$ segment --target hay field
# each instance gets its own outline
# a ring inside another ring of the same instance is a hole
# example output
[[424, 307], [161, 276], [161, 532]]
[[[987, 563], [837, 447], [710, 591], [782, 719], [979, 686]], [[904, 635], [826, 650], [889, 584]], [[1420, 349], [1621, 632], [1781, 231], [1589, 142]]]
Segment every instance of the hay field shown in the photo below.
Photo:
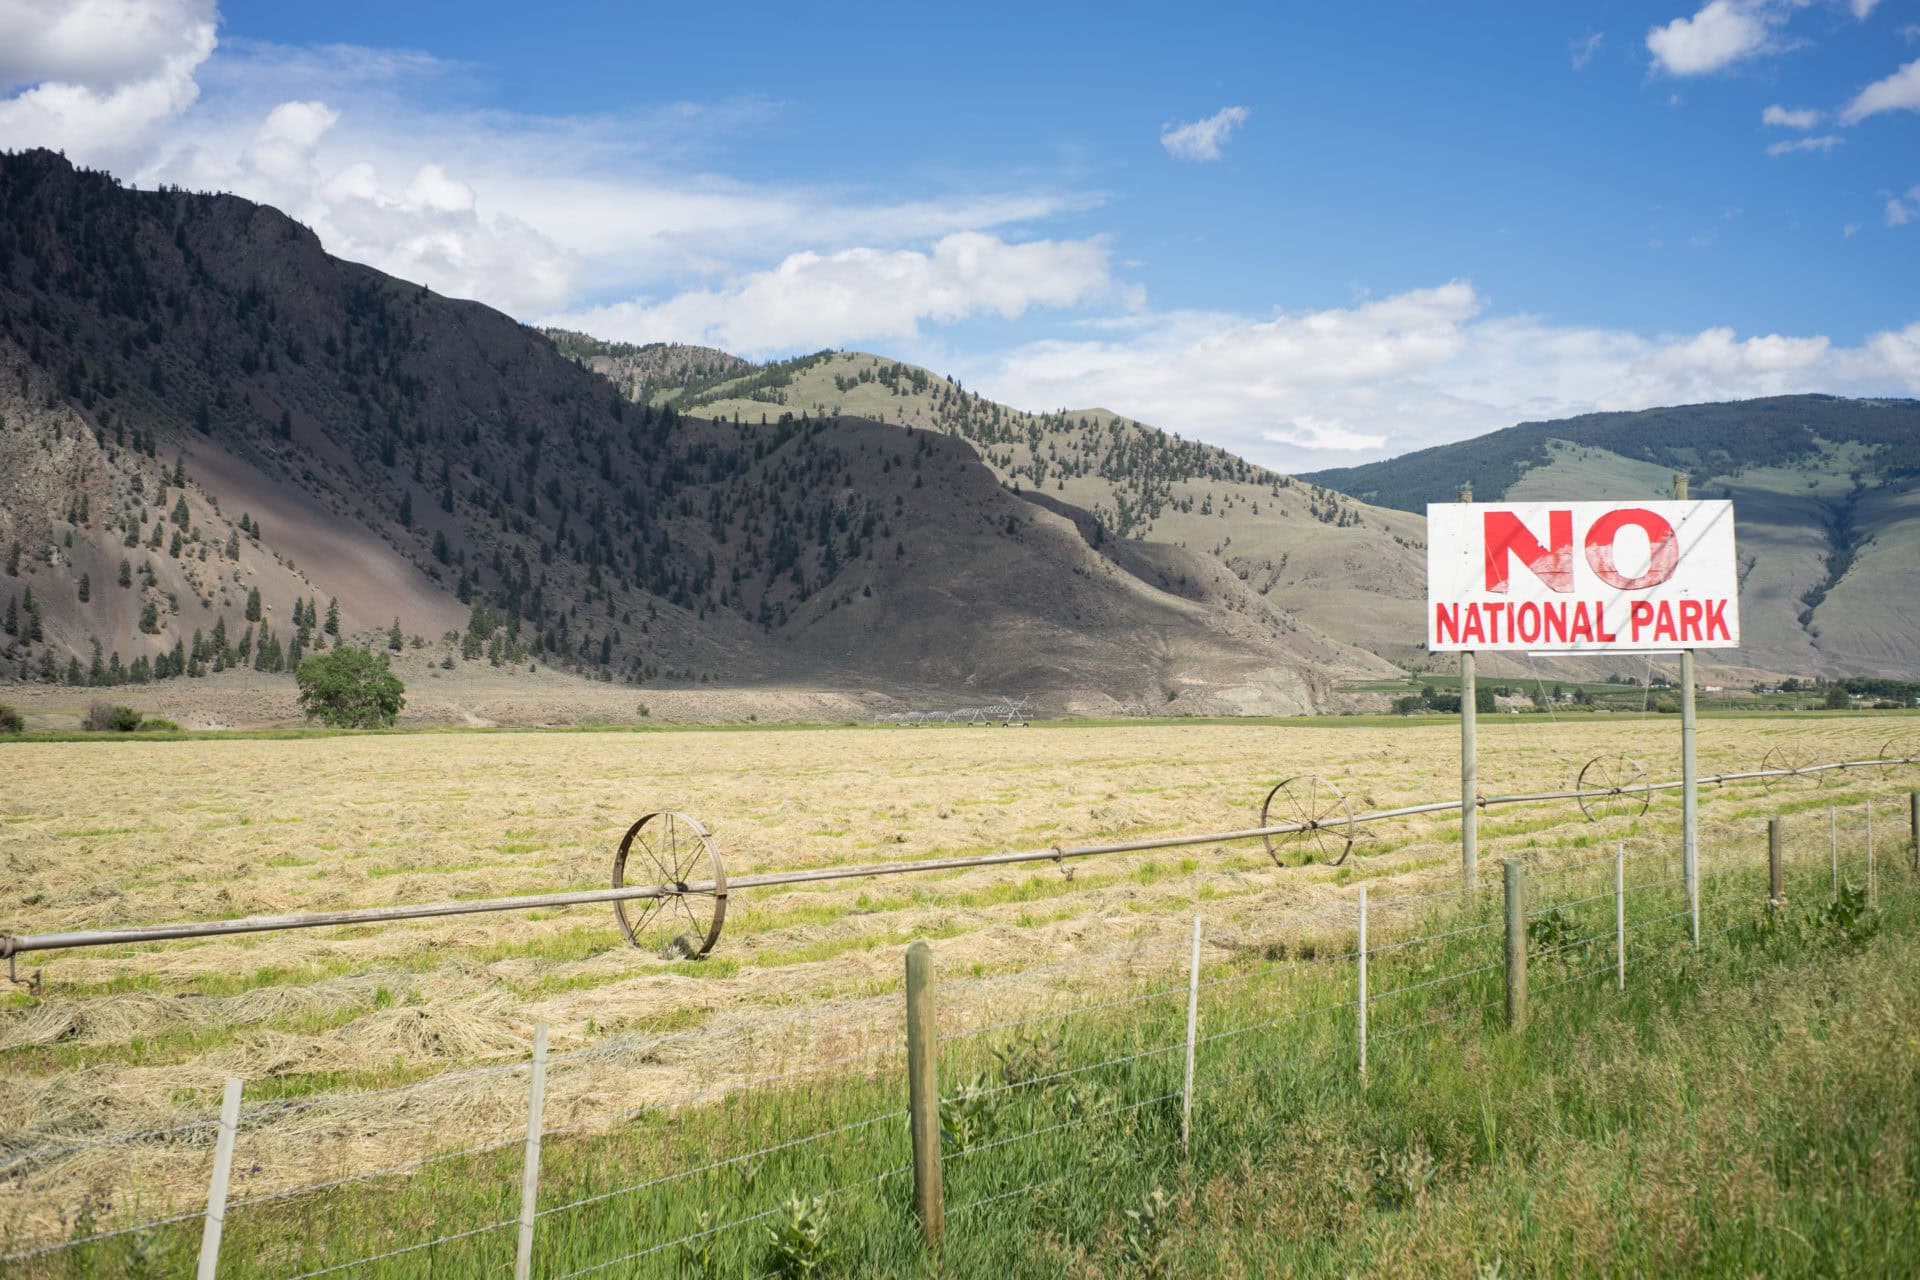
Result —
[[[573, 1057], [549, 1082], [549, 1124], [660, 1100], [704, 1095], [788, 1061], [817, 1062], [896, 1042], [900, 950], [912, 937], [938, 938], [946, 971], [1023, 975], [1071, 957], [1113, 953], [1136, 975], [1202, 911], [1211, 937], [1345, 926], [1313, 915], [1336, 883], [1368, 876], [1384, 898], [1447, 886], [1457, 863], [1457, 820], [1420, 818], [1370, 826], [1345, 867], [1275, 867], [1256, 843], [1090, 859], [1068, 876], [1046, 864], [739, 893], [723, 938], [707, 961], [665, 960], [626, 948], [608, 909], [582, 908], [25, 957], [48, 970], [44, 996], [0, 1005], [0, 1155], [17, 1160], [0, 1235], [19, 1239], [70, 1230], [76, 1200], [136, 1183], [147, 1211], [204, 1196], [206, 1133], [101, 1145], [100, 1138], [204, 1120], [228, 1074], [245, 1078], [249, 1106], [282, 1106], [244, 1134], [235, 1196], [254, 1195], [516, 1131], [525, 1099], [511, 1076], [455, 1077], [456, 1068], [523, 1059], [534, 1023], [549, 1023], [556, 1053]], [[639, 813], [668, 807], [706, 822], [735, 874], [1251, 826], [1268, 785], [1302, 772], [1335, 780], [1359, 811], [1457, 796], [1457, 728], [1450, 724], [1343, 725], [1316, 724], [473, 735], [12, 745], [0, 749], [0, 844], [9, 877], [0, 927], [19, 933], [605, 886], [614, 842]], [[1583, 761], [1602, 752], [1637, 756], [1655, 780], [1678, 776], [1678, 722], [1673, 718], [1484, 721], [1482, 794], [1568, 787]], [[1914, 731], [1910, 718], [1856, 716], [1706, 720], [1699, 735], [1702, 773], [1754, 768], [1770, 747], [1791, 742], [1808, 761], [1866, 757]], [[1483, 863], [1518, 854], [1543, 863], [1594, 856], [1617, 840], [1672, 851], [1680, 802], [1668, 793], [1645, 819], [1586, 823], [1572, 804], [1514, 807], [1482, 817]], [[1703, 793], [1704, 853], [1764, 845], [1762, 813], [1888, 796], [1913, 781], [1872, 772], [1794, 781], [1770, 794], [1751, 783]], [[946, 1016], [985, 1019], [1007, 1007], [1004, 988]], [[1065, 988], [1040, 974], [1013, 997], [1027, 1003]], [[365, 1091], [423, 1081], [398, 1097]]]

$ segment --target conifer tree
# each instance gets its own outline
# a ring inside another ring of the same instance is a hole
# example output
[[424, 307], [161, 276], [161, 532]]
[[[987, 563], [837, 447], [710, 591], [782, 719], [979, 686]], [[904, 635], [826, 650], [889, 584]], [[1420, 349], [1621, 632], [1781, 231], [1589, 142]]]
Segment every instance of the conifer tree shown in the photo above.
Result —
[[117, 581], [118, 585], [123, 588], [131, 587], [132, 581], [130, 562], [124, 558], [120, 563]]
[[91, 594], [90, 575], [83, 572], [78, 585], [77, 595], [80, 603], [89, 603]]
[[260, 591], [255, 587], [249, 590], [245, 607], [245, 619], [252, 624], [262, 621], [262, 605]]
[[340, 615], [337, 597], [330, 597], [329, 608], [326, 615], [324, 630], [329, 636], [338, 637], [340, 633]]

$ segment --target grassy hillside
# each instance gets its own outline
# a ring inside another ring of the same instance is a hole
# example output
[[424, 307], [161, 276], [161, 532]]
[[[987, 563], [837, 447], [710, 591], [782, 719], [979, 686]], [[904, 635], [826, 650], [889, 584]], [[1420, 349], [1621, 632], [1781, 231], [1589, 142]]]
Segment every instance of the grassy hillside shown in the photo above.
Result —
[[777, 419], [780, 413], [846, 414], [945, 433], [967, 441], [1004, 485], [1082, 525], [1090, 542], [1167, 589], [1185, 594], [1217, 564], [1250, 594], [1304, 630], [1401, 661], [1417, 653], [1419, 593], [1424, 590], [1424, 521], [1251, 465], [1224, 450], [1174, 435], [1101, 408], [1030, 413], [999, 404], [927, 369], [860, 352], [822, 352], [729, 375], [694, 378], [678, 388], [654, 383], [653, 403], [745, 424]]

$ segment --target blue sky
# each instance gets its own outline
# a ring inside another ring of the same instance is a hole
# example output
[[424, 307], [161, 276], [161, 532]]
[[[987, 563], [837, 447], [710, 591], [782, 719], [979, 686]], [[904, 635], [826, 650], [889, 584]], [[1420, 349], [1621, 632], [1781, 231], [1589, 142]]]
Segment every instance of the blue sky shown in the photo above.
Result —
[[705, 341], [761, 358], [837, 345], [913, 358], [1028, 409], [1101, 404], [1291, 469], [1340, 464], [1473, 434], [1527, 417], [1792, 391], [1920, 395], [1920, 8], [1896, 3], [1717, 0], [1579, 10], [1562, 5], [1239, 8], [980, 6], [929, 17], [876, 6], [734, 8], [330, 3], [316, 6], [182, 0], [22, 0], [0, 12], [0, 145], [50, 144], [137, 181], [237, 190], [309, 221], [332, 250], [539, 321], [567, 322], [613, 338]]

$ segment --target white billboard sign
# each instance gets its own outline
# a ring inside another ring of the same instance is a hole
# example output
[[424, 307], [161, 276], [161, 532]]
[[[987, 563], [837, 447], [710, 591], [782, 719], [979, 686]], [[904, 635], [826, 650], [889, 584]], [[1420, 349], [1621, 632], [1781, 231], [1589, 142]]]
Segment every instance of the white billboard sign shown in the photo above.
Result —
[[1641, 503], [1588, 502], [1460, 503], [1428, 505], [1428, 648], [1433, 651], [1494, 650], [1589, 652], [1730, 648], [1739, 645], [1738, 580], [1732, 504], [1727, 501], [1662, 501]]

